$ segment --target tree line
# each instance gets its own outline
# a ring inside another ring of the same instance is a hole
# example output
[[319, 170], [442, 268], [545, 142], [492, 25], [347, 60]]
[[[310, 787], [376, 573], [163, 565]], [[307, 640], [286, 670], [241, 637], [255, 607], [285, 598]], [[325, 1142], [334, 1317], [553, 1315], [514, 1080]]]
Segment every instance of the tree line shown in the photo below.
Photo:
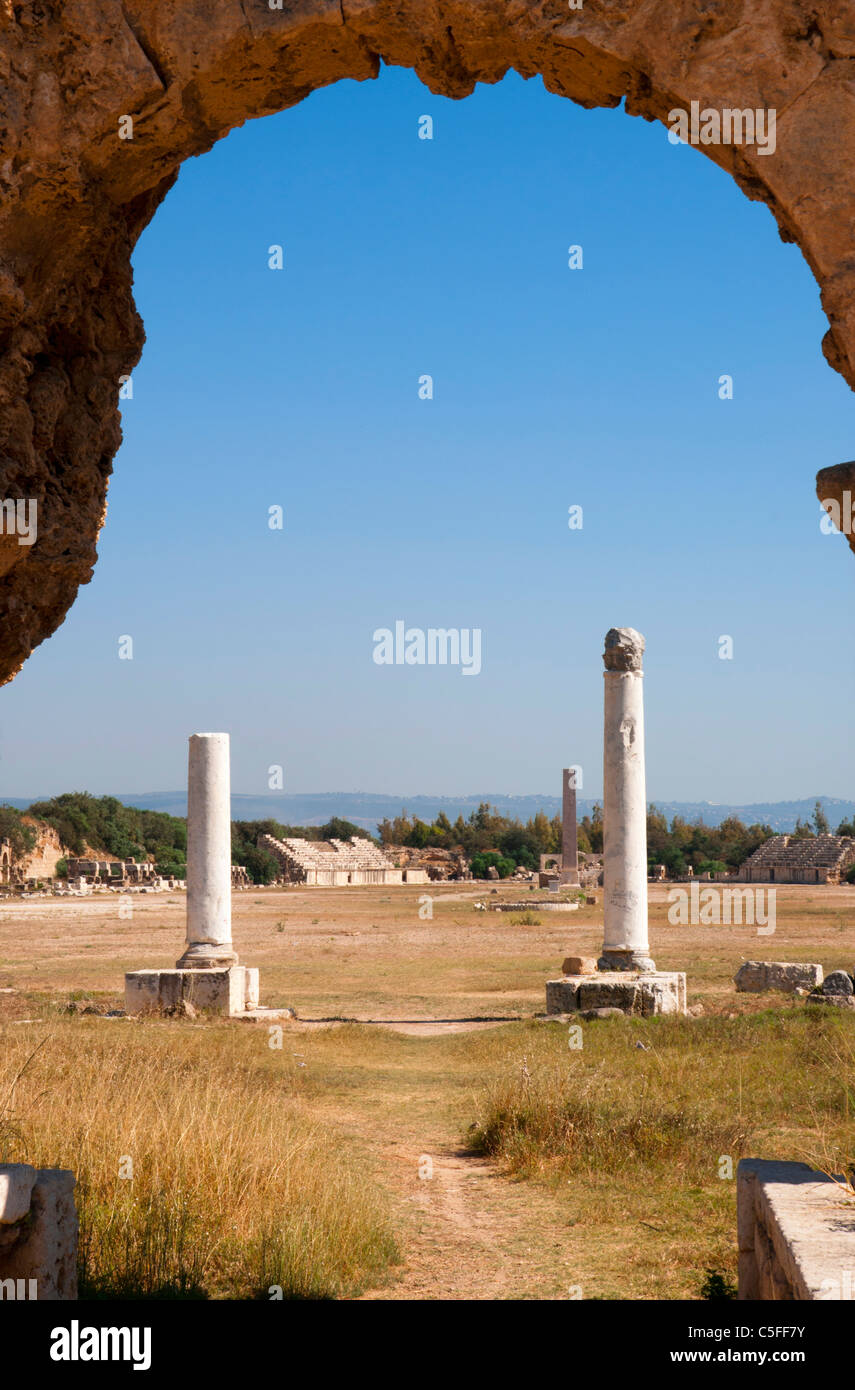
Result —
[[[0, 838], [9, 839], [14, 857], [20, 858], [35, 847], [35, 831], [23, 821], [24, 814], [50, 824], [71, 855], [82, 856], [87, 849], [138, 862], [152, 860], [165, 875], [182, 877], [186, 875], [187, 819], [162, 812], [126, 806], [115, 797], [76, 792], [33, 803], [25, 813], [11, 806], [0, 806]], [[476, 877], [485, 877], [491, 865], [505, 878], [519, 866], [532, 870], [538, 868], [540, 856], [562, 851], [562, 818], [539, 812], [525, 822], [499, 814], [485, 801], [465, 820], [461, 814], [453, 824], [443, 811], [430, 823], [403, 813], [380, 822], [375, 843], [422, 849], [436, 847], [466, 857]], [[715, 826], [674, 816], [671, 822], [651, 803], [647, 815], [648, 865], [665, 864], [670, 877], [684, 877], [690, 864], [696, 873], [734, 871], [766, 840], [778, 832], [766, 824], [745, 825], [734, 816]], [[264, 885], [280, 875], [278, 861], [256, 844], [260, 835], [315, 840], [374, 838], [364, 829], [336, 816], [321, 826], [289, 826], [272, 819], [232, 822], [232, 863], [245, 865], [253, 882]], [[581, 818], [576, 831], [579, 852], [602, 854], [603, 818], [601, 805], [595, 803], [591, 813]], [[794, 833], [798, 838], [830, 833], [829, 823], [820, 802], [807, 822], [797, 821]], [[855, 824], [843, 821], [836, 834], [855, 836]]]

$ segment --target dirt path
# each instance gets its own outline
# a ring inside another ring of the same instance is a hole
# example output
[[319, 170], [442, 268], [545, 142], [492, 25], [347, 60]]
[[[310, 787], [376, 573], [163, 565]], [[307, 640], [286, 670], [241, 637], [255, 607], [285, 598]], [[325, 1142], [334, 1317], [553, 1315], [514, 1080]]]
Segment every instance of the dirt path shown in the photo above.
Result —
[[[384, 1156], [387, 1179], [410, 1210], [404, 1242], [405, 1263], [396, 1282], [385, 1288], [366, 1292], [362, 1300], [481, 1300], [527, 1298], [554, 1299], [567, 1297], [573, 1249], [564, 1213], [562, 1230], [554, 1226], [552, 1237], [543, 1235], [555, 1213], [541, 1196], [500, 1176], [492, 1164], [447, 1146], [433, 1145], [433, 1154], [421, 1154], [405, 1145]], [[419, 1177], [420, 1170], [432, 1176]]]
[[570, 1286], [582, 1282], [574, 1265], [574, 1231], [566, 1202], [531, 1183], [515, 1182], [504, 1176], [492, 1162], [460, 1149], [457, 1134], [449, 1133], [440, 1116], [429, 1129], [418, 1125], [418, 1136], [403, 1110], [399, 1120], [338, 1110], [337, 1121], [364, 1144], [375, 1159], [378, 1176], [391, 1193], [398, 1224], [403, 1260], [387, 1286], [364, 1291], [361, 1301], [420, 1300], [568, 1299]]

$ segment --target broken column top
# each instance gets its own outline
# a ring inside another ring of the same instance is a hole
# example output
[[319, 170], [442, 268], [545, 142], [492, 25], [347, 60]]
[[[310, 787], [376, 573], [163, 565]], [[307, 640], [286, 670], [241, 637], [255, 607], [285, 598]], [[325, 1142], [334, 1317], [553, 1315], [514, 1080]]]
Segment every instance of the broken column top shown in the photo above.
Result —
[[624, 672], [641, 672], [645, 640], [643, 636], [632, 627], [611, 628], [606, 635], [603, 659], [607, 671]]

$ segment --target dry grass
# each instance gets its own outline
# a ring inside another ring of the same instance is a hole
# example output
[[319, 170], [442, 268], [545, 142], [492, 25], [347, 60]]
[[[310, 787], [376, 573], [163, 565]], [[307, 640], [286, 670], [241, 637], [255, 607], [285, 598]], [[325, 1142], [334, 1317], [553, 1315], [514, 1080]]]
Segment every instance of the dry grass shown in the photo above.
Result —
[[321, 1298], [345, 1295], [378, 1278], [398, 1256], [381, 1192], [364, 1157], [309, 1114], [294, 1057], [268, 1048], [266, 1031], [194, 1027], [189, 1025], [61, 1020], [46, 1029], [5, 1029], [0, 1064], [0, 1160], [73, 1168], [78, 1178], [77, 1202], [81, 1223], [81, 1297], [264, 1298], [278, 1285], [286, 1298]]
[[640, 1241], [611, 1249], [610, 1274], [595, 1258], [588, 1262], [596, 1297], [698, 1297], [709, 1268], [736, 1276], [734, 1180], [738, 1158], [752, 1154], [817, 1163], [822, 1154], [852, 1154], [851, 1095], [855, 1073], [855, 1036], [850, 1018], [826, 1011], [785, 1009], [734, 1018], [610, 1020], [584, 1025], [582, 1051], [569, 1050], [566, 1029], [558, 1025], [528, 1025], [512, 1050], [505, 1044], [500, 1064], [475, 1096], [475, 1119], [465, 1136], [470, 1150], [494, 1157], [511, 1176], [536, 1179], [565, 1194], [577, 1220], [602, 1242], [613, 1231], [627, 1237], [640, 1228], [656, 1233], [658, 1258]]

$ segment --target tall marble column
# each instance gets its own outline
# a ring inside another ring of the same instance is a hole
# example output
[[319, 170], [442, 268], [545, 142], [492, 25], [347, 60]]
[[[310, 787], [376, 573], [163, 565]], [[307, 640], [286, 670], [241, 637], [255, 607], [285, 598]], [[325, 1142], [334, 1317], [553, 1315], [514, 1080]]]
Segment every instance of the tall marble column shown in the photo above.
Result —
[[176, 969], [220, 969], [236, 964], [238, 959], [232, 945], [231, 916], [231, 840], [229, 734], [224, 733], [202, 733], [189, 736], [186, 949]]
[[576, 788], [576, 768], [563, 769], [562, 826], [562, 866], [559, 877], [560, 884], [579, 885], [577, 833]]
[[643, 636], [632, 628], [610, 629], [605, 638], [604, 761], [604, 950], [598, 964], [599, 970], [654, 971], [656, 966], [649, 956], [647, 886], [646, 794], [645, 781], [642, 660], [645, 644]]

